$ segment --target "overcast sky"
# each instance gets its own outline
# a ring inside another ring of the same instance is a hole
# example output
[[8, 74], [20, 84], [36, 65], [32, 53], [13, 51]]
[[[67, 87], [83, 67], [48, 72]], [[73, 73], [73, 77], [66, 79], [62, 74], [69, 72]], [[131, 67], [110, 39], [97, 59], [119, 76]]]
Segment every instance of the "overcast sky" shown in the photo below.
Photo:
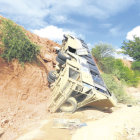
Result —
[[17, 23], [23, 26], [27, 29], [43, 37], [47, 37], [48, 38], [57, 41], [61, 41], [63, 33], [67, 33], [83, 38], [86, 42], [92, 46], [100, 41], [112, 44], [116, 48], [120, 48], [122, 44], [123, 40], [129, 39], [133, 39], [133, 35], [140, 36], [140, 0], [0, 0], [0, 14], [5, 17], [9, 18], [13, 20]]

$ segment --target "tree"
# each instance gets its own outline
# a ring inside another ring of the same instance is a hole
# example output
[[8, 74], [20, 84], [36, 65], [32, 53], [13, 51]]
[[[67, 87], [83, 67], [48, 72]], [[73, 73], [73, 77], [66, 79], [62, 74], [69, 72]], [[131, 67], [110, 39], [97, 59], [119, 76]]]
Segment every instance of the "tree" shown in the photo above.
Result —
[[108, 57], [112, 57], [114, 52], [114, 50], [112, 46], [112, 45], [105, 43], [98, 43], [100, 44], [96, 44], [92, 50], [92, 53], [93, 55], [96, 59], [98, 61], [102, 60], [104, 58]]
[[112, 46], [112, 45], [104, 43], [100, 43], [96, 45], [95, 46], [92, 50], [92, 54], [95, 58], [96, 59], [101, 70], [107, 73], [112, 73], [115, 59], [113, 56], [114, 52], [114, 50]]
[[140, 38], [139, 37], [135, 37], [134, 35], [134, 40], [129, 40], [128, 42], [124, 41], [123, 44], [123, 46], [121, 47], [123, 51], [122, 53], [126, 54], [133, 58], [135, 60], [140, 61]]
[[[114, 51], [113, 47], [111, 45], [107, 44], [99, 43], [101, 44], [94, 45], [96, 46], [92, 49], [92, 53], [95, 58], [97, 61], [97, 63], [99, 67], [103, 72], [107, 74], [111, 74], [116, 77], [121, 81], [124, 81], [129, 85], [133, 86], [137, 86], [139, 82], [139, 73], [134, 73], [136, 72], [130, 69], [126, 66], [124, 64], [121, 59], [115, 59], [113, 55]], [[134, 68], [137, 69], [139, 68], [139, 63], [135, 63]]]

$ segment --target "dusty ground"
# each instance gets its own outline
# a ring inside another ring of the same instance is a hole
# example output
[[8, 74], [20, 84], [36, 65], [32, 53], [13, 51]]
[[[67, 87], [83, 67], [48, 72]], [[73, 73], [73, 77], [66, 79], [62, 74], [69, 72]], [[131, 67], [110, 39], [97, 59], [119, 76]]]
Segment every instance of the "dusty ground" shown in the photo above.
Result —
[[122, 106], [122, 108], [109, 115], [96, 121], [91, 121], [87, 123], [88, 126], [80, 129], [72, 136], [72, 140], [90, 140], [94, 139], [103, 140], [139, 140], [140, 138], [140, 117], [139, 119], [140, 113], [140, 107], [130, 107]]
[[136, 99], [139, 105], [140, 105], [140, 84], [137, 88], [133, 87], [128, 87], [125, 89], [128, 95], [130, 95]]
[[53, 128], [53, 119], [59, 118], [68, 119], [79, 119], [83, 122], [89, 121], [92, 120], [97, 120], [107, 115], [108, 113], [107, 114], [103, 112], [97, 110], [91, 109], [87, 109], [89, 110], [85, 110], [77, 112], [72, 114], [58, 113], [52, 114], [44, 120], [40, 121], [37, 122], [39, 123], [35, 123], [30, 126], [28, 130], [27, 131], [27, 126], [24, 130], [26, 131], [21, 131], [16, 139], [17, 140], [25, 140], [23, 139], [30, 140], [70, 140], [73, 134], [75, 133], [76, 129], [63, 129]]
[[[78, 112], [73, 114], [61, 115], [61, 118], [71, 118], [71, 116], [73, 116], [72, 118], [78, 118], [81, 120], [85, 119], [84, 120], [83, 122], [87, 122], [85, 123], [88, 125], [78, 129], [63, 129], [53, 128], [52, 124], [53, 120], [51, 119], [43, 120], [40, 122], [36, 123], [36, 127], [35, 125], [31, 127], [27, 130], [21, 133], [16, 139], [17, 140], [68, 140], [91, 140], [95, 139], [100, 140], [139, 140], [140, 138], [140, 117], [139, 119], [140, 113], [140, 107], [138, 106], [129, 107], [122, 105], [121, 106], [117, 108], [116, 107], [114, 112], [112, 113], [103, 112], [91, 109], [89, 110], [87, 109], [81, 112]], [[57, 118], [60, 117], [60, 114], [57, 114]], [[84, 115], [88, 113], [90, 113], [86, 116]], [[55, 116], [51, 116], [52, 119]]]

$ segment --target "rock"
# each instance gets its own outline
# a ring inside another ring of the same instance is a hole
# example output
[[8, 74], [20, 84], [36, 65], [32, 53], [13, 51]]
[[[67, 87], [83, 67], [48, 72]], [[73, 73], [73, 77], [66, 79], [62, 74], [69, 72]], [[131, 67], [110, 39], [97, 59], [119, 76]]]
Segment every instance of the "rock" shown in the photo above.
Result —
[[49, 62], [53, 60], [53, 57], [52, 56], [48, 54], [44, 54], [43, 59]]
[[9, 122], [9, 120], [8, 119], [4, 119], [0, 122], [3, 124], [5, 124]]
[[128, 104], [127, 107], [132, 107], [132, 105], [130, 104]]

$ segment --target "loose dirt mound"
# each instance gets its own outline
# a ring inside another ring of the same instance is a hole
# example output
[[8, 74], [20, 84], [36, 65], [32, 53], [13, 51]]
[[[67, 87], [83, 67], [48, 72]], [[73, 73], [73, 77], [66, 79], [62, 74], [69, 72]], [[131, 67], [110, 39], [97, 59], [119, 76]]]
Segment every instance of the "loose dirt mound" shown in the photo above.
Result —
[[8, 64], [1, 62], [0, 65], [0, 117], [0, 121], [1, 121], [0, 125], [4, 132], [5, 132], [5, 136], [4, 139], [9, 139], [9, 137], [7, 137], [9, 134], [15, 136], [14, 132], [18, 132], [18, 131], [24, 124], [28, 123], [37, 117], [42, 117], [46, 115], [46, 105], [48, 97], [50, 92], [47, 86], [47, 82], [46, 78], [47, 74], [45, 72], [43, 68], [35, 65], [28, 64], [23, 68], [16, 62], [14, 62], [8, 65]]
[[41, 47], [41, 52], [39, 57], [43, 63], [44, 65], [38, 61], [38, 64], [35, 63], [31, 64], [26, 64], [23, 66], [20, 65], [17, 60], [13, 60], [13, 61], [9, 63], [5, 62], [1, 57], [0, 60], [0, 139], [7, 140], [7, 139], [11, 139], [12, 140], [17, 134], [20, 129], [25, 125], [27, 126], [28, 123], [34, 121], [39, 120], [44, 118], [48, 115], [46, 106], [50, 91], [48, 87], [47, 78], [47, 72], [54, 68], [55, 62], [56, 64], [55, 57], [56, 55], [54, 50], [53, 47], [58, 46], [60, 46], [58, 44], [48, 39], [41, 38], [36, 35], [29, 32], [29, 31], [25, 31], [30, 40], [35, 43]]
[[131, 63], [131, 61], [122, 59], [122, 61], [124, 64], [126, 66], [130, 68], [131, 68], [132, 61]]

